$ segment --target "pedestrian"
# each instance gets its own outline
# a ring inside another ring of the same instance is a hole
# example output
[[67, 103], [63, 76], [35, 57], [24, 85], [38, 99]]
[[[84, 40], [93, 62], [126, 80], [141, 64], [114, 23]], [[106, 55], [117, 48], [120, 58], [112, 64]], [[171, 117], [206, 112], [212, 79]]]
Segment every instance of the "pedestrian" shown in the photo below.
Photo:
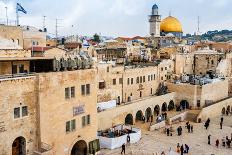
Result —
[[189, 147], [186, 143], [185, 146], [185, 153], [187, 153], [187, 155], [189, 151]]
[[170, 133], [170, 129], [168, 128], [167, 128], [167, 135], [168, 137]]
[[223, 125], [222, 122], [220, 122], [220, 128], [221, 130]]
[[191, 133], [193, 133], [193, 125], [191, 125]]
[[121, 154], [123, 154], [124, 152], [124, 155], [125, 155], [125, 143], [122, 145], [122, 149]]
[[180, 125], [180, 135], [182, 135], [182, 127]]
[[188, 133], [190, 133], [191, 129], [191, 125], [189, 124], [187, 125]]
[[211, 142], [210, 138], [211, 140], [211, 135], [208, 135], [208, 145], [211, 145], [210, 140]]
[[226, 143], [224, 137], [222, 140], [222, 145], [224, 148]]
[[176, 152], [179, 153], [180, 153], [180, 146], [178, 142], [177, 144], [177, 148]]
[[224, 119], [222, 115], [221, 120], [222, 124], [224, 120]]
[[218, 149], [219, 144], [219, 140], [217, 138], [216, 142], [216, 146]]
[[181, 151], [181, 155], [185, 154], [184, 153], [184, 148], [182, 144], [180, 150]]

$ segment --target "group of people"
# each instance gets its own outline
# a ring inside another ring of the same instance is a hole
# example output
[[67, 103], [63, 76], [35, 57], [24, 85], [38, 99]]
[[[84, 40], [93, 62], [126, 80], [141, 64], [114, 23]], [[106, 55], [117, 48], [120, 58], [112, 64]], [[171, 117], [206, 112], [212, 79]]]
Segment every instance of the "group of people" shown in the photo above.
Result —
[[[231, 138], [229, 139], [227, 135], [226, 138], [224, 136], [221, 141], [222, 142], [222, 146], [225, 147], [227, 146], [229, 149], [231, 146], [232, 139], [232, 135], [231, 133]], [[211, 135], [208, 135], [208, 145], [211, 145]], [[218, 148], [220, 143], [219, 139], [217, 139], [215, 143], [216, 147]]]
[[167, 113], [165, 112], [163, 113], [157, 117], [156, 122], [157, 123], [159, 123], [167, 119]]
[[183, 145], [180, 146], [179, 142], [177, 145], [177, 148], [176, 152], [181, 154], [182, 155], [186, 153], [187, 154], [188, 154], [190, 149], [188, 145], [187, 144]]
[[193, 125], [191, 125], [189, 121], [187, 122], [186, 123], [186, 127], [185, 125], [186, 129], [187, 127], [188, 133], [193, 133]]
[[180, 126], [177, 128], [177, 132], [178, 136], [181, 136], [182, 134], [182, 127]]

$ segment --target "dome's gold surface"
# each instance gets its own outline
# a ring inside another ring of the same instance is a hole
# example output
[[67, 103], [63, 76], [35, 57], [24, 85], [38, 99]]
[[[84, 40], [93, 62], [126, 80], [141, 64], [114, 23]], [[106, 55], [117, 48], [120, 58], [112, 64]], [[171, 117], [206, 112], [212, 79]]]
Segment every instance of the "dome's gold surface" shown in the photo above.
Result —
[[181, 33], [183, 32], [182, 30], [182, 26], [178, 19], [177, 19], [174, 17], [170, 16], [162, 20], [160, 28], [161, 33], [162, 32], [177, 32]]

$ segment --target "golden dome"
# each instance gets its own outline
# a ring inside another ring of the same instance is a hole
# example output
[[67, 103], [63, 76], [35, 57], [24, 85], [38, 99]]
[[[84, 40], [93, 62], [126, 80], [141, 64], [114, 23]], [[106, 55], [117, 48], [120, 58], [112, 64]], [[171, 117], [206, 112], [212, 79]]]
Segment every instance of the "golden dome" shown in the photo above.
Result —
[[160, 27], [160, 31], [163, 32], [177, 32], [181, 33], [183, 32], [182, 30], [182, 26], [178, 19], [174, 17], [170, 16], [162, 20]]

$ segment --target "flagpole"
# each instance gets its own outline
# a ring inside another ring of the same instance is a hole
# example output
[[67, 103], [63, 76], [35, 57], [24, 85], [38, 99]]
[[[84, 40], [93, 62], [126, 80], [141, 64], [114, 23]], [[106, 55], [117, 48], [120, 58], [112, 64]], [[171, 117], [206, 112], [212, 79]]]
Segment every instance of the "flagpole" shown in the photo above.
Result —
[[19, 22], [18, 19], [19, 21], [18, 9], [16, 5], [16, 26], [20, 25], [19, 24]]

